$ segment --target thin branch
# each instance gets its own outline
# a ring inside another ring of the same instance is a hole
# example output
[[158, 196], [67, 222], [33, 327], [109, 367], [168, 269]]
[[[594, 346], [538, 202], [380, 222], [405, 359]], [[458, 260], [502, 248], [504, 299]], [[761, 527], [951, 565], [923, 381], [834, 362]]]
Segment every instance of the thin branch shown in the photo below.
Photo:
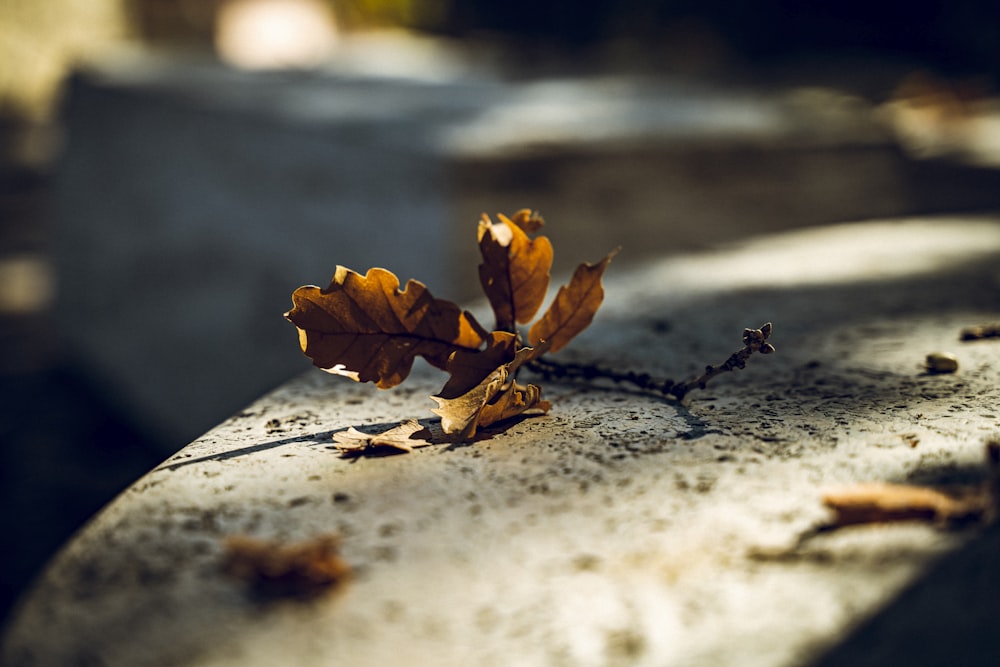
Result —
[[677, 385], [669, 392], [679, 400], [692, 390], [697, 389], [704, 389], [708, 381], [722, 373], [745, 368], [746, 362], [753, 353], [770, 354], [776, 350], [771, 343], [766, 342], [772, 331], [772, 325], [769, 321], [757, 329], [744, 329], [743, 336], [744, 347], [734, 353], [722, 364], [716, 366], [708, 365], [704, 373], [697, 377]]
[[718, 365], [709, 365], [702, 374], [678, 384], [670, 379], [655, 380], [650, 374], [631, 371], [621, 372], [591, 364], [561, 363], [542, 358], [534, 360], [527, 365], [528, 369], [541, 375], [546, 379], [585, 380], [605, 379], [620, 384], [629, 384], [642, 390], [660, 394], [679, 400], [683, 399], [691, 390], [703, 389], [710, 380], [723, 373], [744, 368], [749, 357], [754, 353], [769, 354], [776, 350], [767, 340], [772, 332], [772, 326], [769, 321], [757, 329], [743, 329], [743, 348], [735, 352], [725, 361]]

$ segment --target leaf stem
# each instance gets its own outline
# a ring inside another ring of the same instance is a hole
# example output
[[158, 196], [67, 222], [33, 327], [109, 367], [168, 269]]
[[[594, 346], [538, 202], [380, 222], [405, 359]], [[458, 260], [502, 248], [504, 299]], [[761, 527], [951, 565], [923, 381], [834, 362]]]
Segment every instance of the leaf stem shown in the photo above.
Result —
[[633, 371], [620, 372], [591, 364], [563, 363], [541, 358], [534, 359], [527, 365], [528, 369], [548, 379], [582, 380], [587, 381], [603, 379], [622, 384], [629, 384], [642, 390], [656, 393], [681, 400], [691, 391], [697, 389], [704, 389], [710, 380], [726, 372], [745, 368], [747, 359], [754, 353], [769, 354], [774, 352], [775, 348], [767, 340], [773, 329], [770, 321], [757, 329], [743, 329], [743, 347], [732, 354], [721, 364], [706, 366], [704, 373], [683, 382], [677, 383], [670, 379], [655, 380], [649, 373], [637, 373]]

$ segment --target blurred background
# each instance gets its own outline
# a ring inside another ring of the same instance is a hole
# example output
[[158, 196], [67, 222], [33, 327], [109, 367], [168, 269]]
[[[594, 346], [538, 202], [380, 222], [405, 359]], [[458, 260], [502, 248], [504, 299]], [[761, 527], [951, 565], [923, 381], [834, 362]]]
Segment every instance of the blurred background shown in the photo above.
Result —
[[361, 271], [378, 264], [426, 283], [439, 296], [462, 301], [476, 296], [474, 228], [480, 214], [536, 208], [549, 220], [559, 271], [623, 245], [616, 266], [794, 227], [879, 217], [998, 210], [1000, 201], [1000, 109], [993, 88], [1000, 71], [1000, 6], [968, 1], [815, 3], [784, 0], [627, 0], [589, 5], [559, 0], [0, 0], [0, 493], [4, 534], [0, 615], [71, 532], [142, 473], [261, 394], [309, 367], [283, 314], [298, 284], [326, 284], [337, 263]]

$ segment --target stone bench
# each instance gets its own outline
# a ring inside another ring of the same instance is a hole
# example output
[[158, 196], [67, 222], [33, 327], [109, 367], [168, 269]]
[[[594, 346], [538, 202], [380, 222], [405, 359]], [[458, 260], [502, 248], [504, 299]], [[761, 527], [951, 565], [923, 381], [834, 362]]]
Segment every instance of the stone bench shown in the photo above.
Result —
[[[606, 302], [592, 327], [559, 356], [681, 379], [737, 350], [742, 327], [773, 320], [776, 355], [752, 357], [745, 370], [724, 375], [680, 403], [612, 386], [542, 382], [551, 413], [490, 430], [472, 444], [431, 446], [398, 456], [345, 459], [334, 450], [331, 435], [348, 427], [388, 427], [410, 417], [432, 423], [429, 397], [444, 381], [438, 372], [422, 366], [401, 386], [386, 392], [313, 370], [262, 398], [185, 447], [126, 490], [69, 542], [22, 601], [6, 631], [0, 660], [9, 665], [387, 665], [610, 665], [997, 664], [1000, 646], [993, 629], [1000, 608], [997, 530], [945, 530], [923, 523], [848, 528], [796, 541], [828, 516], [820, 501], [824, 488], [870, 480], [938, 485], [983, 479], [983, 441], [996, 432], [1000, 391], [1000, 341], [958, 342], [961, 327], [1000, 319], [1000, 219], [945, 217], [843, 225], [764, 237], [725, 250], [680, 256], [624, 271], [608, 270]], [[296, 541], [336, 533], [354, 575], [332, 594], [308, 600], [260, 598], [221, 569], [224, 539], [233, 534]], [[927, 353], [939, 350], [957, 354], [959, 372], [932, 376], [919, 369]]]

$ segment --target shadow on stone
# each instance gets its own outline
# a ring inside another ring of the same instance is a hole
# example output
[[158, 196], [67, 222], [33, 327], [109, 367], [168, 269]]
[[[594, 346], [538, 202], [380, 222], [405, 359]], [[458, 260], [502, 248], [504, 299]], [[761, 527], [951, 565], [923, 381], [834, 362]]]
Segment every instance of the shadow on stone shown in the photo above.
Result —
[[1000, 526], [994, 526], [964, 548], [945, 557], [878, 614], [858, 627], [843, 641], [814, 663], [812, 667], [836, 667], [842, 665], [857, 667], [894, 664], [911, 666], [968, 665], [1000, 665], [1000, 639], [996, 632], [996, 622], [1000, 614], [1000, 570], [996, 566], [1000, 551]]

